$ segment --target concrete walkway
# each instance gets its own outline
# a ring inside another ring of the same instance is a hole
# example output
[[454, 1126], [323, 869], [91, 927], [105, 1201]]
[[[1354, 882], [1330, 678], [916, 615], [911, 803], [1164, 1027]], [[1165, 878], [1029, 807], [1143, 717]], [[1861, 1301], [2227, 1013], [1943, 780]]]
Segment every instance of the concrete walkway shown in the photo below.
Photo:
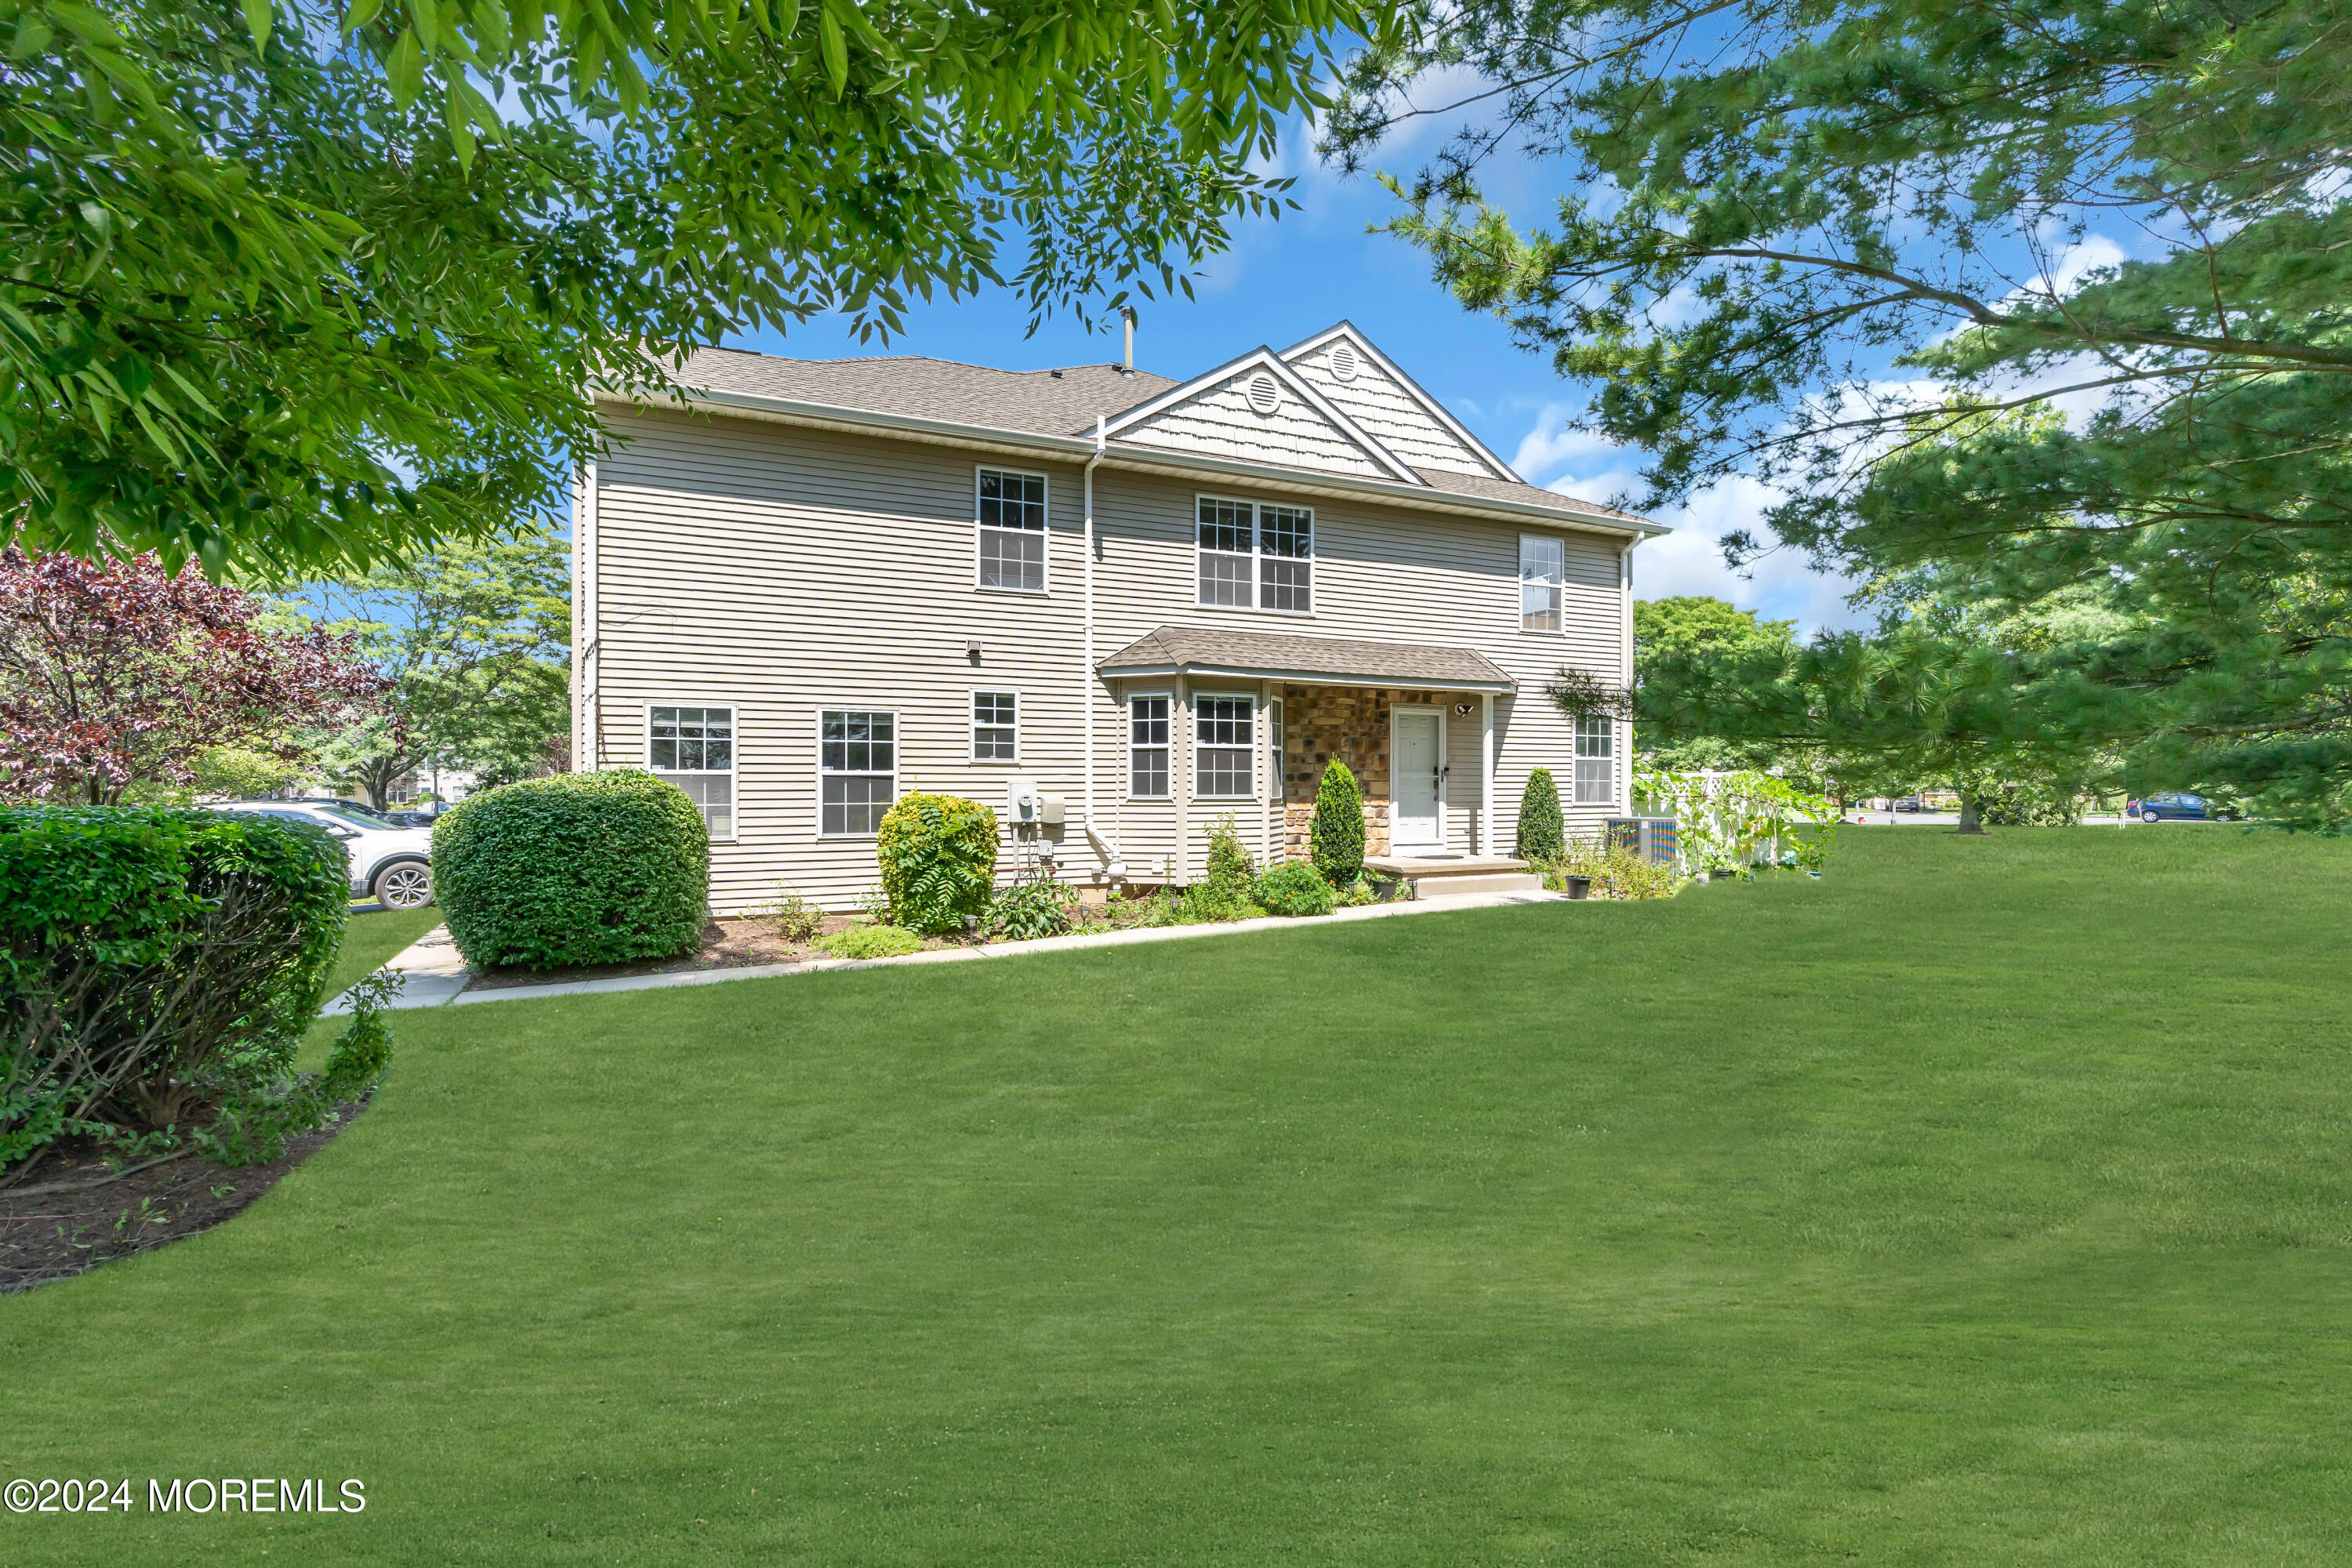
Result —
[[[1146, 928], [931, 951], [904, 956], [862, 960], [827, 958], [720, 969], [695, 970], [541, 984], [467, 989], [473, 976], [441, 926], [391, 960], [386, 968], [406, 972], [407, 983], [390, 1005], [404, 1008], [482, 1003], [705, 984], [847, 969], [1007, 959], [1040, 953], [1269, 931], [1310, 929], [1328, 923], [1514, 905], [1570, 901], [1564, 893], [1522, 892], [1454, 895], [1339, 910], [1327, 917], [1298, 919], [1269, 917], [1222, 924]], [[345, 999], [340, 996], [324, 1010], [329, 1016], [349, 1011]]]

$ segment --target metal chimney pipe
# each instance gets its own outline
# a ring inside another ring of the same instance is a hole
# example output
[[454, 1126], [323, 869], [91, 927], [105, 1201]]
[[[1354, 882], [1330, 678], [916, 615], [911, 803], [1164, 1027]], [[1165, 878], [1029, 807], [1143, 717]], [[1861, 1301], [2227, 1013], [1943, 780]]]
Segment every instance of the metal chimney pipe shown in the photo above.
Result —
[[1132, 306], [1122, 309], [1124, 334], [1123, 373], [1132, 374], [1134, 368], [1134, 344], [1136, 323], [1136, 313]]

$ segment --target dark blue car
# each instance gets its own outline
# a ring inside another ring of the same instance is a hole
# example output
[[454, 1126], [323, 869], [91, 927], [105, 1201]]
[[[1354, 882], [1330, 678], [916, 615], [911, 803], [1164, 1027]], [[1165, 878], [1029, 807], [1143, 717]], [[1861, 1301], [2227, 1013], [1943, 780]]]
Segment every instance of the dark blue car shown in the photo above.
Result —
[[2174, 793], [2157, 795], [2132, 804], [2128, 812], [2139, 820], [2151, 823], [2163, 820], [2207, 821], [2216, 819], [2221, 814], [2211, 809], [2206, 798], [2191, 794]]

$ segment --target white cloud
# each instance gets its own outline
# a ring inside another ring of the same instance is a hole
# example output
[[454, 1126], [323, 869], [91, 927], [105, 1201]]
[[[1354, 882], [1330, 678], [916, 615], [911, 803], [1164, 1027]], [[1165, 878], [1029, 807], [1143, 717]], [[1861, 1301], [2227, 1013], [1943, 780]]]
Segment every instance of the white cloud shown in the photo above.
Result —
[[1646, 599], [1679, 595], [1715, 596], [1770, 619], [1795, 619], [1800, 635], [1853, 626], [1863, 620], [1844, 600], [1857, 584], [1848, 580], [1815, 571], [1802, 557], [1785, 551], [1773, 552], [1736, 571], [1725, 562], [1720, 542], [1725, 534], [1742, 529], [1769, 539], [1762, 511], [1782, 498], [1781, 493], [1753, 479], [1740, 476], [1697, 493], [1685, 505], [1654, 518], [1676, 531], [1642, 545], [1633, 555], [1635, 595]]

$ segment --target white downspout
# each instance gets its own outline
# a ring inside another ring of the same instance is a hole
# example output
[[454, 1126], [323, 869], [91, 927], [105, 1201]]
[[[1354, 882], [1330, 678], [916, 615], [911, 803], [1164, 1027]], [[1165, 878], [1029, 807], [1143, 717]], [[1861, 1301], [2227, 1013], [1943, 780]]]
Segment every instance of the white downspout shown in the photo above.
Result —
[[1084, 538], [1083, 648], [1083, 790], [1082, 827], [1101, 865], [1100, 874], [1113, 883], [1125, 878], [1124, 859], [1117, 846], [1101, 833], [1096, 822], [1095, 702], [1096, 673], [1094, 588], [1096, 538], [1094, 495], [1094, 470], [1106, 453], [1106, 418], [1098, 414], [1095, 433], [1095, 450], [1083, 468], [1085, 525]]

